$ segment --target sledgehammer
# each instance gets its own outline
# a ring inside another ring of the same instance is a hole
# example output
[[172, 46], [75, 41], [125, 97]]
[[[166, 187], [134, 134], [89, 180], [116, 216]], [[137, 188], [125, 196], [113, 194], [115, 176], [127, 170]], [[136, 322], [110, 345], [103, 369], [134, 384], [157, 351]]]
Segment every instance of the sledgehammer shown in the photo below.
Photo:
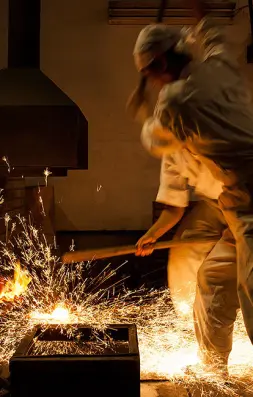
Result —
[[[66, 252], [62, 257], [62, 263], [69, 264], [75, 262], [81, 262], [93, 260], [102, 259], [124, 255], [135, 254], [137, 249], [135, 245], [128, 245], [126, 246], [119, 246], [109, 247], [97, 249], [91, 249], [79, 251], [74, 251]], [[219, 240], [216, 236], [203, 239], [191, 239], [173, 240], [161, 242], [158, 242], [152, 245], [154, 250], [166, 249], [188, 245], [201, 245], [211, 243], [215, 244]]]

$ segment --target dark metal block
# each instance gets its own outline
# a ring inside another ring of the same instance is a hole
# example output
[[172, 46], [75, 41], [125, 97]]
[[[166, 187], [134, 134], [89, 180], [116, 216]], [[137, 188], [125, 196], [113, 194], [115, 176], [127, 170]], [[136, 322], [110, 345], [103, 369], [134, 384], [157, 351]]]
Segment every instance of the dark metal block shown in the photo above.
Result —
[[[105, 334], [110, 336], [113, 345], [90, 354], [76, 349], [77, 345], [87, 346], [92, 343], [92, 330], [82, 325], [76, 326], [78, 338], [68, 336], [68, 332], [62, 333], [58, 326], [51, 326], [44, 332], [38, 327], [25, 337], [10, 361], [11, 397], [49, 397], [86, 396], [91, 395], [95, 397], [107, 396], [114, 397], [140, 397], [140, 360], [138, 346], [136, 325], [110, 325]], [[59, 345], [61, 349], [64, 343], [68, 348], [69, 354], [58, 354], [54, 344]], [[97, 335], [98, 339], [105, 338], [103, 333]], [[46, 348], [45, 353], [42, 351]]]

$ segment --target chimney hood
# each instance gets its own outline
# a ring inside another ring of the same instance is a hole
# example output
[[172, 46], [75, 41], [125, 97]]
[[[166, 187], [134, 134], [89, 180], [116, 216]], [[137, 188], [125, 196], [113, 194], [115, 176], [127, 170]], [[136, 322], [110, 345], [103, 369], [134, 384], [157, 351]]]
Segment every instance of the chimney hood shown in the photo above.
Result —
[[[11, 175], [41, 176], [46, 166], [56, 175], [66, 175], [69, 169], [88, 169], [88, 122], [78, 107], [59, 87], [40, 70], [40, 22], [41, 0], [9, 0], [8, 55], [8, 68], [0, 70], [0, 126], [1, 134], [0, 157], [6, 156], [11, 166]], [[1, 169], [7, 166], [1, 162]]]

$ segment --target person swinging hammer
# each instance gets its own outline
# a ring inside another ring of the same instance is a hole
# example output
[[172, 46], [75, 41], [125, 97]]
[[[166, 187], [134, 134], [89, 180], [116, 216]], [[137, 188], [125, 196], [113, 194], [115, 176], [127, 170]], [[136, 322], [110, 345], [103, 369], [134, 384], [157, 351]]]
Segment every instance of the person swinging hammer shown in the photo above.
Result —
[[[167, 26], [160, 24], [147, 26], [141, 32], [137, 39], [134, 51], [134, 58], [137, 69], [150, 83], [160, 87], [160, 92], [153, 116], [149, 117], [144, 97], [140, 106], [134, 110], [136, 117], [142, 124], [141, 140], [145, 148], [154, 156], [162, 158], [162, 178], [158, 199], [168, 205], [167, 215], [162, 214], [163, 221], [159, 227], [160, 231], [143, 238], [137, 244], [137, 254], [144, 255], [147, 242], [155, 239], [181, 219], [183, 209], [187, 204], [186, 194], [193, 163], [197, 164], [197, 171], [193, 185], [196, 189], [201, 185], [200, 180], [203, 175], [209, 175], [210, 181], [199, 189], [206, 202], [206, 217], [196, 210], [196, 220], [199, 215], [198, 227], [194, 223], [183, 230], [204, 233], [204, 225], [210, 231], [206, 221], [216, 222], [217, 229], [210, 228], [222, 236], [216, 245], [206, 250], [202, 263], [194, 270], [196, 277], [196, 294], [194, 306], [195, 331], [203, 361], [207, 364], [217, 362], [217, 366], [226, 373], [229, 354], [232, 348], [232, 334], [238, 308], [241, 308], [249, 339], [253, 342], [253, 149], [253, 108], [248, 91], [245, 86], [237, 64], [227, 51], [225, 38], [222, 32], [205, 13], [205, 8], [200, 0], [192, 0], [191, 4], [199, 21], [196, 27], [176, 32]], [[220, 183], [220, 191], [214, 187]], [[215, 216], [210, 215], [215, 207]], [[166, 188], [170, 197], [166, 198]], [[175, 258], [172, 251], [171, 262]], [[227, 240], [235, 245], [226, 244]], [[169, 172], [175, 180], [170, 179]]]

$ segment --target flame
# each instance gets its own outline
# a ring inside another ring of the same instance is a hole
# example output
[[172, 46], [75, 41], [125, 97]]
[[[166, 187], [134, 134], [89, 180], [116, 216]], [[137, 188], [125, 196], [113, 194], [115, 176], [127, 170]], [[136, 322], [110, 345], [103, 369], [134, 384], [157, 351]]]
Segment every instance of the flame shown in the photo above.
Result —
[[26, 291], [29, 284], [31, 280], [31, 278], [26, 271], [22, 269], [20, 264], [18, 261], [15, 265], [14, 272], [14, 278], [7, 281], [0, 292], [0, 302], [3, 301], [8, 301], [8, 302], [12, 301], [17, 297], [21, 295]]
[[64, 303], [60, 303], [58, 304], [57, 304], [53, 311], [51, 313], [47, 313], [38, 311], [35, 311], [30, 314], [30, 318], [31, 318], [36, 321], [40, 320], [41, 322], [65, 324], [71, 322], [71, 318], [69, 309], [66, 307]]

